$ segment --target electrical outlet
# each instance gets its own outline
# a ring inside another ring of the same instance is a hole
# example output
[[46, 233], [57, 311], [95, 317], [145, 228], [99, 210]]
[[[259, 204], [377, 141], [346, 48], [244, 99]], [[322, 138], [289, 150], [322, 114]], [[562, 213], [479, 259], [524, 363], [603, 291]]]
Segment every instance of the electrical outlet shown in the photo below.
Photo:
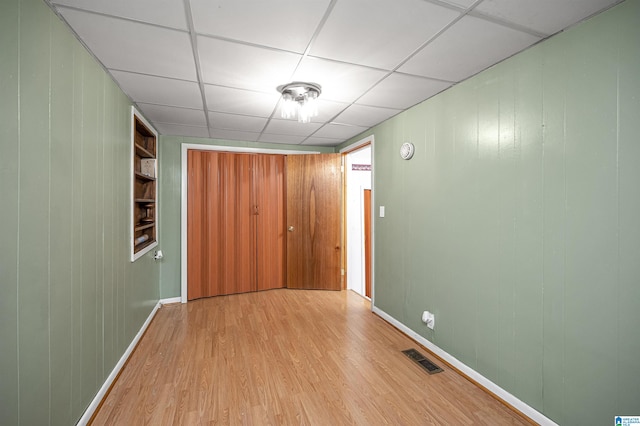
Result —
[[432, 313], [430, 313], [427, 323], [426, 323], [428, 328], [433, 330], [435, 325], [435, 315]]
[[434, 314], [429, 312], [430, 311], [424, 311], [422, 315], [422, 322], [426, 324], [428, 328], [433, 330], [434, 328], [435, 322], [435, 318]]

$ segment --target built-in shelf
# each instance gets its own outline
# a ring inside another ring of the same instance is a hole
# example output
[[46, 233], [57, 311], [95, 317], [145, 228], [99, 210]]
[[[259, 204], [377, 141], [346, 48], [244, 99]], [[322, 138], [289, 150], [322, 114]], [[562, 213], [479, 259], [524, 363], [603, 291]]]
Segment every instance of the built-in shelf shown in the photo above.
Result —
[[155, 223], [152, 223], [148, 224], [141, 224], [138, 226], [137, 226], [134, 228], [136, 232], [139, 231], [152, 228], [155, 226]]
[[140, 257], [157, 245], [158, 226], [157, 221], [157, 179], [158, 175], [157, 164], [157, 134], [147, 121], [133, 108], [132, 121], [133, 128], [132, 137], [132, 231], [131, 239], [132, 261]]
[[136, 155], [137, 155], [142, 158], [155, 158], [154, 154], [153, 154], [146, 149], [142, 146], [136, 143], [135, 146]]
[[155, 177], [149, 176], [142, 173], [136, 171], [135, 174], [136, 178], [143, 179], [141, 180], [155, 181], [156, 179]]

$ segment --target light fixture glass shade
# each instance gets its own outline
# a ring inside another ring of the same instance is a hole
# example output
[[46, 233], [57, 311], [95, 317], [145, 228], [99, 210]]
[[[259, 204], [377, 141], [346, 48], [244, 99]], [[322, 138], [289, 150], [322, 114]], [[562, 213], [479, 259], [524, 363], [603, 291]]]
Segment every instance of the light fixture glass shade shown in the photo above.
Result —
[[284, 93], [282, 97], [281, 108], [281, 114], [282, 118], [289, 119], [295, 117], [298, 104], [290, 93]]
[[318, 115], [317, 99], [321, 92], [321, 86], [315, 83], [293, 82], [288, 84], [280, 86], [276, 89], [282, 94], [281, 109], [281, 114], [282, 118], [289, 119], [297, 116], [298, 121], [302, 123], [306, 123], [310, 122], [312, 118]]

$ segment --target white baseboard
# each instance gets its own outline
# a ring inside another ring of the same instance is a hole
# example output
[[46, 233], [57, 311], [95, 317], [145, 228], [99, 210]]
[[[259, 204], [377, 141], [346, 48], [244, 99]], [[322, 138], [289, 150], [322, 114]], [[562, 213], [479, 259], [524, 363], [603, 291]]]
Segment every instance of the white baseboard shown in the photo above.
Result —
[[177, 303], [181, 303], [181, 297], [179, 296], [177, 297], [162, 299], [159, 302], [161, 305]]
[[455, 358], [422, 336], [412, 330], [402, 323], [378, 308], [374, 306], [372, 311], [401, 331], [409, 337], [428, 349], [448, 363], [501, 399], [537, 423], [544, 426], [558, 426], [557, 424], [542, 414], [502, 388]]
[[[162, 303], [159, 301], [155, 306], [142, 326], [122, 356], [90, 404], [85, 411], [83, 415], [78, 422], [77, 425], [84, 426], [87, 424], [100, 404], [115, 379], [135, 348]], [[177, 298], [179, 302], [181, 298]]]

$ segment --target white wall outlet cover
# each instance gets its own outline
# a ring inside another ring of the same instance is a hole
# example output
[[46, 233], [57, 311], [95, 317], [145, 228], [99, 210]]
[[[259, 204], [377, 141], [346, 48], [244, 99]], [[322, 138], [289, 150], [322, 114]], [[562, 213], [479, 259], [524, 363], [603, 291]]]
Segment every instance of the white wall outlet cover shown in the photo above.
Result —
[[385, 216], [385, 206], [380, 206], [379, 211], [379, 217], [384, 218]]
[[434, 314], [431, 313], [428, 320], [426, 324], [429, 329], [433, 330], [435, 325], [435, 318]]
[[429, 312], [430, 311], [424, 311], [422, 315], [422, 322], [426, 324], [429, 329], [434, 329], [435, 322], [435, 318], [434, 314]]

